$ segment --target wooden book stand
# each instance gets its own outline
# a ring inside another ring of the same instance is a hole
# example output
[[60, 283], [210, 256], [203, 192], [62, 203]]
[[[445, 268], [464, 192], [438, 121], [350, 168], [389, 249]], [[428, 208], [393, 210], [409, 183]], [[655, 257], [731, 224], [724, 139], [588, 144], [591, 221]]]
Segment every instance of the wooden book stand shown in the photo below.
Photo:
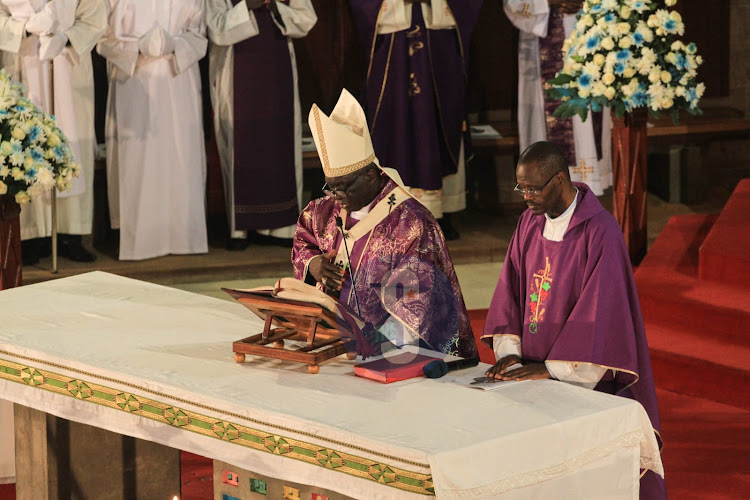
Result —
[[[274, 297], [270, 291], [244, 291], [221, 288], [226, 292], [265, 321], [264, 332], [233, 342], [234, 361], [241, 363], [245, 361], [246, 354], [308, 364], [308, 371], [312, 374], [319, 373], [319, 362], [347, 353], [348, 359], [355, 359], [357, 352], [348, 353], [341, 339], [339, 328], [349, 328], [344, 324], [337, 322], [336, 314], [317, 304]], [[285, 347], [285, 340], [306, 342], [304, 346]]]

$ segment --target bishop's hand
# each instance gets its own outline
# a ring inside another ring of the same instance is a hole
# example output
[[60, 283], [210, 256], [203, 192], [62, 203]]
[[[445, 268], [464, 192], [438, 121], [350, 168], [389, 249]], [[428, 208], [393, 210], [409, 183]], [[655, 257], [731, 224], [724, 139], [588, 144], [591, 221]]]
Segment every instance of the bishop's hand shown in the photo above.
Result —
[[343, 284], [344, 274], [344, 270], [333, 264], [331, 260], [335, 257], [336, 253], [332, 252], [314, 257], [310, 262], [308, 268], [308, 272], [317, 282], [322, 284], [330, 290], [341, 290]]

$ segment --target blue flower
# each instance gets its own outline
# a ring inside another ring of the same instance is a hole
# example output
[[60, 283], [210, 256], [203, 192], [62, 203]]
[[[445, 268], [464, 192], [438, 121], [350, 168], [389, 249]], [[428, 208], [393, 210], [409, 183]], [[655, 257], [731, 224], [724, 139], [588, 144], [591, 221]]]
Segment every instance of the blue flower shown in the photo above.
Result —
[[62, 162], [64, 159], [64, 152], [62, 148], [60, 147], [55, 147], [53, 150], [53, 155], [54, 159], [58, 162]]
[[599, 46], [600, 40], [598, 36], [590, 36], [586, 41], [586, 49], [590, 51], [593, 51]]
[[613, 67], [613, 69], [614, 73], [620, 75], [624, 73], [625, 69], [625, 64], [621, 62], [617, 62]]
[[582, 74], [578, 79], [578, 83], [580, 88], [588, 88], [591, 86], [592, 80], [590, 75], [588, 74]]
[[601, 3], [595, 5], [590, 7], [589, 12], [589, 13], [593, 14], [597, 14], [602, 11], [603, 7]]
[[625, 49], [618, 51], [616, 54], [616, 60], [621, 62], [626, 61], [630, 58], [631, 54], [630, 50]]
[[639, 32], [635, 32], [632, 37], [634, 45], [639, 46], [640, 46], [644, 43], [644, 39], [643, 35]]
[[684, 69], [687, 65], [687, 59], [683, 54], [679, 53], [677, 53], [675, 57], [675, 59], [674, 66], [678, 69]]
[[33, 167], [28, 169], [25, 172], [25, 177], [27, 182], [31, 182], [35, 179], [37, 175], [37, 169]]
[[29, 140], [33, 142], [37, 140], [42, 132], [41, 128], [37, 126], [32, 126], [29, 131], [29, 132], [28, 136]]
[[677, 26], [675, 21], [673, 19], [669, 19], [665, 22], [664, 27], [665, 31], [669, 32], [673, 32], [675, 31]]
[[604, 19], [607, 23], [611, 23], [615, 21], [615, 17], [614, 13], [610, 12], [604, 16]]
[[37, 162], [42, 161], [44, 160], [44, 156], [41, 150], [37, 148], [33, 148], [29, 150], [29, 155]]

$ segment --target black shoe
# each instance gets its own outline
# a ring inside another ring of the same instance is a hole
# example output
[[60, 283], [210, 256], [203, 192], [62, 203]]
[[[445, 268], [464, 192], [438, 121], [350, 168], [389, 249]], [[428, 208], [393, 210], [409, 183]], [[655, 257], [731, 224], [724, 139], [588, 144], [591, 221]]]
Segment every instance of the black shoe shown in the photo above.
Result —
[[227, 243], [226, 249], [230, 251], [242, 251], [246, 249], [249, 245], [249, 241], [244, 238], [230, 238]]
[[70, 235], [59, 235], [58, 242], [58, 256], [65, 257], [72, 261], [79, 262], [94, 262], [96, 259], [96, 255], [85, 249], [82, 245], [80, 236]]
[[457, 231], [452, 224], [450, 214], [444, 214], [442, 218], [438, 219], [437, 220], [443, 232], [446, 241], [453, 241], [459, 239], [460, 235]]
[[38, 239], [32, 239], [30, 240], [23, 240], [21, 244], [22, 266], [29, 266], [37, 264], [40, 260]]
[[263, 246], [278, 246], [290, 248], [293, 246], [293, 238], [280, 238], [268, 235], [264, 235], [259, 233], [255, 231], [249, 231], [248, 234], [248, 241], [253, 244]]

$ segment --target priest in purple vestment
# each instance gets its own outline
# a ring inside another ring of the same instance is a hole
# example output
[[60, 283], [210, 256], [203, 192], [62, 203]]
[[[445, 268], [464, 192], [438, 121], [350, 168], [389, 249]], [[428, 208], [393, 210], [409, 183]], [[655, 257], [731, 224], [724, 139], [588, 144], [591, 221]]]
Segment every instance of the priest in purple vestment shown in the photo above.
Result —
[[302, 134], [295, 54], [292, 40], [306, 36], [318, 20], [311, 0], [207, 0], [206, 5], [207, 30], [211, 45], [209, 53], [211, 94], [214, 116], [215, 136], [221, 162], [230, 237], [228, 249], [243, 250], [249, 241], [288, 244], [294, 232], [302, 195]]
[[442, 231], [431, 213], [402, 186], [397, 171], [379, 166], [370, 138], [364, 112], [358, 102], [345, 89], [329, 118], [314, 104], [309, 116], [309, 122], [325, 175], [324, 197], [311, 201], [299, 218], [293, 244], [292, 259], [296, 278], [338, 294], [339, 301], [370, 323], [389, 341], [396, 346], [419, 345], [433, 350], [465, 357], [477, 357], [477, 351], [464, 301]]
[[467, 123], [466, 96], [469, 43], [483, 0], [349, 0], [359, 35], [366, 50], [368, 69], [364, 87], [364, 98], [372, 140], [383, 164], [397, 170], [412, 193], [439, 219], [449, 239], [458, 238], [448, 215], [466, 208], [464, 161], [472, 155]]
[[[499, 281], [490, 306], [482, 337], [495, 351], [497, 362], [486, 374], [504, 380], [553, 379], [637, 400], [646, 409], [660, 444], [658, 408], [646, 336], [631, 266], [621, 230], [613, 217], [601, 204], [586, 184], [571, 182], [566, 158], [558, 147], [548, 142], [536, 142], [521, 155], [518, 163], [516, 191], [523, 196], [529, 208], [522, 215], [510, 243]], [[649, 470], [641, 479], [641, 498], [667, 498], [663, 477]], [[521, 367], [509, 368], [519, 362]]]

